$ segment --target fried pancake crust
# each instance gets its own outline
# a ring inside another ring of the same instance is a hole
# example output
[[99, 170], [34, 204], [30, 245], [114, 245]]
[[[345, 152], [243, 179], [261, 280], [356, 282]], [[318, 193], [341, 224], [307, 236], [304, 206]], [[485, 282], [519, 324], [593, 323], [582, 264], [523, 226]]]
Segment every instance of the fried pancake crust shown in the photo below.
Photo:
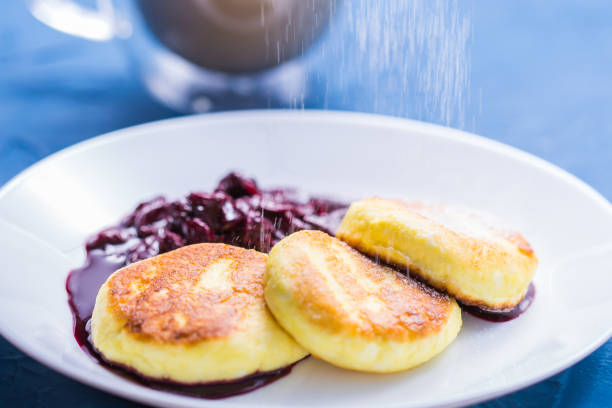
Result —
[[265, 298], [270, 309], [280, 324], [305, 348], [314, 355], [335, 365], [362, 371], [387, 372], [404, 370], [428, 360], [445, 348], [456, 336], [461, 326], [460, 309], [453, 299], [403, 275], [389, 267], [379, 265], [342, 242], [320, 231], [299, 231], [282, 240], [270, 252], [265, 277]]
[[235, 379], [261, 371], [269, 371], [289, 365], [308, 354], [277, 325], [266, 307], [263, 296], [263, 278], [267, 255], [258, 252], [222, 244], [195, 244], [129, 265], [115, 272], [102, 287], [98, 295], [92, 319], [92, 341], [100, 353], [109, 361], [126, 366], [148, 377], [186, 383], [198, 383]]
[[411, 203], [374, 197], [352, 204], [338, 229], [337, 236], [350, 245], [365, 253], [406, 268], [435, 288], [447, 292], [465, 304], [478, 306], [489, 310], [502, 311], [514, 308], [524, 297], [535, 271], [538, 261], [532, 248], [521, 234], [502, 226], [499, 221], [491, 217], [466, 210], [433, 204]]

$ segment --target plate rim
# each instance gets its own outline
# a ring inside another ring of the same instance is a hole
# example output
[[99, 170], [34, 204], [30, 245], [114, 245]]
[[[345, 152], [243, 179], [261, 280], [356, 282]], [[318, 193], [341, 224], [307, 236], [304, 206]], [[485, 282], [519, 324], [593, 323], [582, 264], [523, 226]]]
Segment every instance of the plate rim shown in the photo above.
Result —
[[231, 120], [235, 115], [243, 119], [282, 116], [284, 120], [307, 118], [311, 120], [321, 116], [340, 121], [369, 124], [373, 121], [384, 122], [392, 127], [414, 130], [419, 130], [426, 134], [451, 140], [456, 140], [504, 154], [509, 155], [514, 158], [531, 163], [553, 175], [560, 176], [607, 207], [612, 215], [612, 203], [594, 188], [568, 171], [542, 158], [518, 148], [487, 137], [466, 131], [436, 124], [412, 119], [380, 114], [364, 112], [335, 110], [319, 110], [313, 109], [301, 110], [279, 109], [255, 109], [247, 110], [228, 111], [194, 114], [167, 118], [143, 123], [118, 129], [98, 135], [65, 147], [41, 159], [24, 169], [0, 186], [0, 199], [24, 179], [40, 167], [53, 160], [58, 160], [98, 146], [111, 143], [116, 139], [131, 137], [137, 137], [138, 133], [146, 133], [149, 128], [170, 127], [195, 121]]
[[[426, 135], [467, 144], [504, 155], [530, 165], [562, 180], [583, 193], [604, 209], [612, 217], [612, 204], [598, 191], [571, 173], [537, 156], [501, 142], [461, 130], [415, 120], [378, 114], [349, 111], [299, 110], [271, 109], [273, 110], [251, 110], [229, 111], [190, 115], [168, 118], [122, 128], [93, 137], [64, 148], [32, 164], [13, 177], [0, 187], [0, 201], [16, 187], [47, 164], [128, 137], [137, 137], [152, 130], [159, 131], [166, 129], [194, 126], [202, 122], [226, 121], [271, 120], [276, 122], [280, 120], [289, 121], [297, 119], [315, 121], [324, 120], [349, 123], [353, 125], [367, 124], [419, 132]], [[52, 369], [74, 380], [115, 395], [125, 398], [155, 405], [170, 402], [163, 399], [171, 394], [155, 390], [127, 387], [123, 388], [107, 385], [102, 377], [88, 377], [80, 374], [75, 366], [67, 365], [53, 359], [35, 348], [30, 349], [27, 343], [20, 342], [19, 335], [9, 328], [0, 325], [0, 335], [25, 354]], [[593, 340], [579, 352], [560, 361], [553, 365], [509, 386], [497, 388], [484, 393], [478, 389], [450, 398], [438, 400], [435, 404], [427, 403], [420, 405], [424, 407], [465, 405], [484, 401], [508, 394], [549, 378], [585, 358], [612, 337], [612, 326], [601, 337]], [[225, 401], [196, 399], [200, 406], [236, 407], [245, 405]], [[400, 403], [385, 405], [389, 407], [399, 407], [404, 406]], [[0, 218], [10, 225], [14, 225], [11, 221], [5, 218]], [[153, 398], [153, 391], [159, 398]]]

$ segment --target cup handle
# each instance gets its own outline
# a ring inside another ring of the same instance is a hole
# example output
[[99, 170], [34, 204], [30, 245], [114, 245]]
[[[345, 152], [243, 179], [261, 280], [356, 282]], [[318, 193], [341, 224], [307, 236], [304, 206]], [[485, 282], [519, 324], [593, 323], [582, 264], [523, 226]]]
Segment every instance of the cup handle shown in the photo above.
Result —
[[107, 41], [117, 36], [124, 36], [126, 27], [121, 27], [116, 18], [112, 0], [97, 0], [95, 9], [85, 7], [72, 0], [25, 0], [32, 15], [40, 21], [53, 28], [60, 31], [94, 41]]

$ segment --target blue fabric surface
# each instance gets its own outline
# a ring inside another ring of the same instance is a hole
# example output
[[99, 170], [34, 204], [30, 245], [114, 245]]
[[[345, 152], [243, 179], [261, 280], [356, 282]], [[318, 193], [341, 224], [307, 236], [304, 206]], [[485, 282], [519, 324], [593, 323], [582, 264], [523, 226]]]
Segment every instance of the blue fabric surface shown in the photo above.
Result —
[[[468, 2], [473, 21], [471, 95], [464, 128], [530, 152], [554, 163], [576, 175], [597, 189], [608, 199], [612, 198], [612, 181], [608, 176], [612, 161], [612, 4], [607, 0], [586, 0], [579, 2], [567, 0], [476, 0]], [[32, 163], [64, 147], [108, 131], [140, 123], [179, 115], [151, 100], [123, 48], [118, 42], [93, 43], [53, 31], [32, 18], [21, 1], [4, 2], [0, 22], [0, 185]], [[306, 108], [323, 108], [377, 112], [441, 122], [436, 115], [416, 114], [420, 96], [402, 94], [396, 85], [403, 71], [398, 69], [360, 71], [347, 69], [339, 79], [333, 56], [318, 52], [316, 48], [339, 39], [327, 34], [304, 59], [310, 70], [312, 93], [305, 101]], [[136, 405], [72, 381], [33, 361], [0, 338], [0, 406], [45, 407], [49, 406], [120, 407]], [[573, 367], [545, 381], [515, 393], [480, 405], [484, 407], [612, 407], [612, 340], [605, 345]], [[348, 41], [344, 47], [356, 47]]]

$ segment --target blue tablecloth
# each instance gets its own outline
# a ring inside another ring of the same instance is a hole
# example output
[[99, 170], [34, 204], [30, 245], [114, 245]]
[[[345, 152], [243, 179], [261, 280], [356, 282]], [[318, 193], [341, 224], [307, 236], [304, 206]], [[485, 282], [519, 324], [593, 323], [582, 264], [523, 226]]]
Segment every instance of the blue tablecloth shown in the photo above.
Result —
[[[573, 173], [596, 188], [608, 199], [612, 198], [612, 182], [606, 173], [612, 169], [612, 6], [609, 0], [555, 1], [531, 0], [474, 0], [465, 2], [472, 19], [470, 103], [466, 104], [464, 128], [538, 155]], [[93, 43], [53, 31], [32, 18], [21, 1], [4, 1], [0, 17], [0, 185], [32, 163], [64, 147], [108, 131], [139, 123], [179, 115], [152, 100], [141, 83], [122, 46], [117, 42]], [[436, 112], [424, 113], [416, 109], [423, 104], [422, 94], [401, 92], [400, 81], [405, 70], [392, 68], [378, 69], [374, 63], [367, 69], [352, 70], [345, 66], [341, 78], [336, 71], [336, 56], [318, 52], [326, 41], [339, 41], [328, 32], [304, 59], [313, 77], [311, 96], [305, 99], [305, 107], [369, 111], [443, 122]], [[117, 407], [135, 405], [68, 379], [33, 361], [0, 338], [0, 407], [46, 407], [50, 406]], [[612, 340], [605, 345], [573, 367], [545, 381], [518, 392], [481, 405], [488, 407], [612, 407]], [[357, 46], [354, 40], [344, 38], [342, 45], [349, 51]]]

